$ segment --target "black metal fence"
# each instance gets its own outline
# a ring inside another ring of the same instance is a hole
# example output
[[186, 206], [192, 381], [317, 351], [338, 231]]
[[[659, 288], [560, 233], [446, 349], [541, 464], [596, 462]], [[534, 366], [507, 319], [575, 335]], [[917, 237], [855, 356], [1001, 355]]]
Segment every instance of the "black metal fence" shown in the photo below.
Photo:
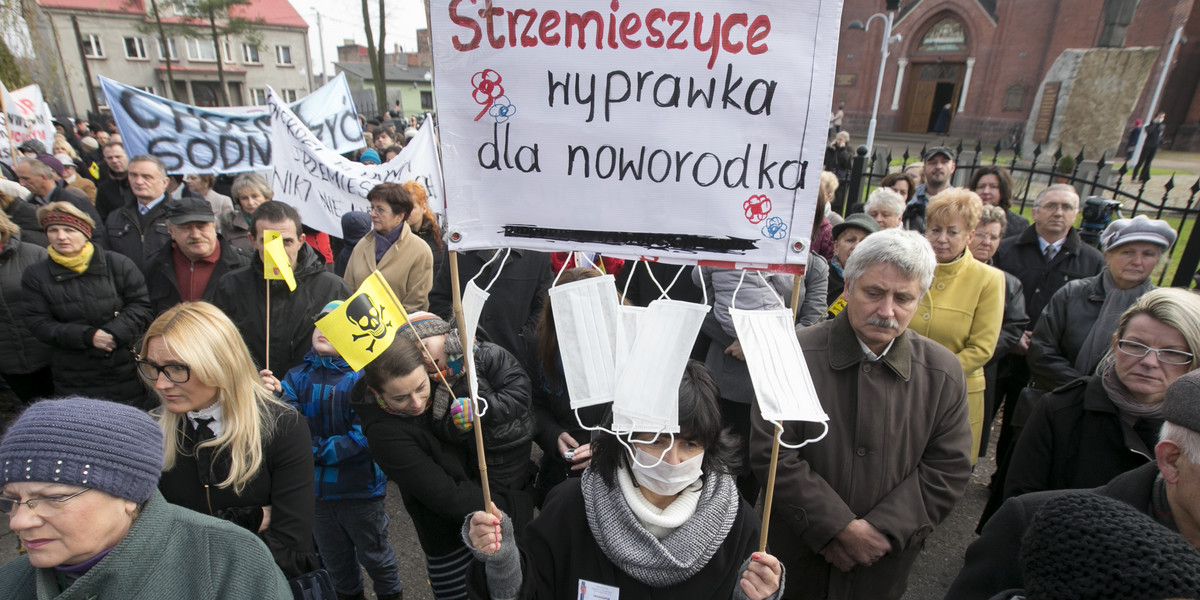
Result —
[[[1001, 141], [986, 150], [981, 142], [965, 149], [961, 139], [955, 149], [958, 157], [953, 184], [965, 186], [976, 170], [985, 165], [1004, 165], [1010, 170], [1015, 181], [1012, 204], [1023, 212], [1043, 188], [1051, 183], [1062, 182], [1074, 186], [1081, 198], [1098, 197], [1121, 203], [1121, 215], [1128, 218], [1141, 213], [1156, 219], [1179, 218], [1177, 232], [1181, 241], [1185, 228], [1190, 226], [1191, 234], [1184, 248], [1180, 249], [1178, 243], [1168, 251], [1167, 261], [1177, 261], [1177, 268], [1170, 285], [1176, 287], [1191, 287], [1192, 277], [1200, 264], [1200, 237], [1197, 200], [1200, 195], [1200, 176], [1188, 188], [1180, 188], [1173, 173], [1164, 185], [1161, 197], [1157, 197], [1156, 191], [1147, 192], [1147, 182], [1133, 180], [1131, 167], [1124, 158], [1119, 166], [1105, 154], [1089, 162], [1082, 149], [1075, 157], [1070, 172], [1058, 172], [1063, 155], [1061, 148], [1047, 156], [1039, 144], [1028, 159], [1023, 159], [1018, 147], [1009, 158]], [[891, 150], [875, 153], [868, 162], [866, 146], [859, 146], [853, 162], [853, 170], [846, 205], [864, 201], [868, 190], [876, 186], [889, 172], [894, 159]], [[901, 157], [900, 170], [919, 160], [927, 149], [923, 146], [915, 156], [906, 148]], [[1167, 269], [1163, 268], [1157, 284], [1162, 285]]]

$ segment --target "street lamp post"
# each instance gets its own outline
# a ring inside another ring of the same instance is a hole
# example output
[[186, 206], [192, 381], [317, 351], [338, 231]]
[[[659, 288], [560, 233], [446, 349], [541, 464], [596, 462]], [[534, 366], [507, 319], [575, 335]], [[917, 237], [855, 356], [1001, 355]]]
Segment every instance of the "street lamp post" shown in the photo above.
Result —
[[848, 29], [868, 31], [871, 21], [878, 17], [883, 21], [884, 30], [881, 42], [881, 58], [872, 111], [865, 145], [869, 148], [873, 157], [874, 152], [873, 145], [875, 136], [881, 91], [888, 57], [890, 44], [901, 39], [899, 34], [892, 36], [892, 30], [894, 15], [894, 10], [887, 13], [877, 13], [872, 15], [865, 24], [859, 21], [853, 21], [848, 25]]

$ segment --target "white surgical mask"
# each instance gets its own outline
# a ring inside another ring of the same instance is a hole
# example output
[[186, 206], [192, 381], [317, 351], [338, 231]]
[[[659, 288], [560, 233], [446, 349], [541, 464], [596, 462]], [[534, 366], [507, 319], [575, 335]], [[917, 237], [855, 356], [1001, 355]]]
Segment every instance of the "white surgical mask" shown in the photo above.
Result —
[[613, 408], [613, 431], [631, 432], [674, 433], [679, 432], [678, 417], [679, 386], [692, 348], [709, 306], [673, 300], [655, 300], [637, 320], [637, 329], [633, 344], [617, 375]]
[[549, 290], [563, 368], [563, 373], [570, 397], [571, 408], [576, 409], [612, 401], [616, 383], [615, 352], [618, 298], [615, 289], [615, 279], [611, 274], [554, 286]]
[[638, 485], [662, 496], [675, 496], [701, 477], [702, 473], [703, 452], [692, 458], [675, 465], [669, 463], [644, 451], [640, 448], [635, 447], [635, 460], [630, 461], [631, 465], [631, 470]]
[[[484, 305], [491, 294], [481, 289], [472, 280], [467, 282], [461, 301], [462, 306], [465, 331], [468, 333], [468, 345], [464, 350], [466, 356], [464, 361], [468, 361], [470, 365], [474, 366], [474, 343], [478, 325]], [[478, 380], [475, 368], [470, 368], [469, 385], [471, 397], [478, 398]]]

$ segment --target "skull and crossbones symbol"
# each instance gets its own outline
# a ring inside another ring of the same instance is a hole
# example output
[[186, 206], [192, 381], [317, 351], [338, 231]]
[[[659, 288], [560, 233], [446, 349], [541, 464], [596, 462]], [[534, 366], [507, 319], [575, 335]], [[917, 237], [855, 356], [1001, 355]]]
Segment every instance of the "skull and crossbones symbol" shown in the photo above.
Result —
[[388, 328], [393, 326], [390, 321], [385, 321], [384, 313], [385, 307], [376, 305], [368, 295], [360, 294], [348, 303], [345, 314], [350, 322], [364, 332], [360, 334], [352, 334], [352, 341], [356, 341], [361, 338], [371, 338], [366, 350], [372, 353], [375, 342], [385, 337]]

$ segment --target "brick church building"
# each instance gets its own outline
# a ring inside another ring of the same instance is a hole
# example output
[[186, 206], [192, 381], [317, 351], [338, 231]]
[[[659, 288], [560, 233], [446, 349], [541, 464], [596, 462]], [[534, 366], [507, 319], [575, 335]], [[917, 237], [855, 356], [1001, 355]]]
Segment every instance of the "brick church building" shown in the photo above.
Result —
[[[892, 33], [901, 37], [891, 45], [879, 102], [879, 131], [934, 132], [940, 115], [950, 137], [1004, 139], [1016, 128], [1024, 128], [1045, 73], [1065, 49], [1154, 47], [1161, 49], [1130, 119], [1143, 118], [1157, 83], [1175, 30], [1183, 26], [1186, 41], [1178, 46], [1159, 105], [1167, 114], [1163, 146], [1180, 150], [1200, 150], [1200, 0], [904, 0], [896, 14]], [[847, 29], [851, 21], [867, 22], [873, 13], [885, 11], [884, 0], [844, 0], [833, 104], [845, 103], [845, 127], [863, 137], [871, 111], [879, 69], [882, 21], [874, 18], [868, 31]]]

